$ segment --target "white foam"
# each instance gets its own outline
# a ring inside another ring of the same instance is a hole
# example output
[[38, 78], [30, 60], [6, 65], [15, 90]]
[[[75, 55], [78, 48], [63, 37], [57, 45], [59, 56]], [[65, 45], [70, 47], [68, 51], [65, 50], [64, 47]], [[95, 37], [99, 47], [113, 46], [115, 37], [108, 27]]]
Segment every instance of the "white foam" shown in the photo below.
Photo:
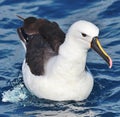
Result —
[[16, 86], [11, 90], [11, 89], [2, 93], [2, 101], [5, 102], [13, 102], [11, 103], [15, 102], [18, 102], [22, 100], [25, 100], [27, 97], [27, 92], [23, 84], [20, 84]]

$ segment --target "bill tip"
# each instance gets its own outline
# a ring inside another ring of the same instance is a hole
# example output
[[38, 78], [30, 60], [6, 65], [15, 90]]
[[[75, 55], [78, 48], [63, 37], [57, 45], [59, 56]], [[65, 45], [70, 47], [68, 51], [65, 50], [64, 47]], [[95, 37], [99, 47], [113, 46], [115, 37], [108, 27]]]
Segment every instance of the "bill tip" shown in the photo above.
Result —
[[109, 64], [109, 68], [112, 68], [112, 59], [110, 58]]

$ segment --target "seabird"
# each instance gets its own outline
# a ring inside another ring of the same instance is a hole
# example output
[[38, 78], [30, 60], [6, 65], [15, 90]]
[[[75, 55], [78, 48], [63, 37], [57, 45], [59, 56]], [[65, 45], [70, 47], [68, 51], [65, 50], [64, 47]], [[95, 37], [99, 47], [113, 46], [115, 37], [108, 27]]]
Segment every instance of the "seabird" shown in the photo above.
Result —
[[91, 92], [93, 87], [94, 82], [93, 77], [90, 72], [86, 71], [85, 66], [86, 68], [86, 63], [87, 53], [90, 48], [93, 48], [108, 64], [110, 69], [112, 66], [112, 60], [109, 55], [105, 52], [100, 43], [98, 39], [99, 30], [97, 26], [90, 22], [82, 20], [76, 22], [71, 25], [67, 33], [66, 34], [60, 29], [59, 25], [55, 22], [48, 21], [47, 19], [41, 19], [43, 18], [38, 19], [34, 17], [29, 17], [25, 19], [19, 16], [17, 16], [23, 20], [23, 26], [19, 27], [17, 30], [19, 36], [24, 46], [26, 53], [25, 59], [22, 66], [22, 70], [24, 83], [28, 90], [33, 94], [39, 98], [43, 98], [51, 100], [59, 101], [72, 100], [81, 101], [87, 98]]

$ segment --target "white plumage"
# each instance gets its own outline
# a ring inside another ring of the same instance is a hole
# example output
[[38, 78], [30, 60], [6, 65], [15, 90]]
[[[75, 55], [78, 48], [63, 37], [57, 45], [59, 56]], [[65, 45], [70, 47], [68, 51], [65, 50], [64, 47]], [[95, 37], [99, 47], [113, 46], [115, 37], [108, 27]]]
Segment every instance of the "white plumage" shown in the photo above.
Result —
[[[93, 78], [91, 74], [86, 71], [85, 70], [87, 52], [90, 47], [90, 41], [91, 43], [93, 37], [98, 36], [98, 28], [94, 25], [86, 21], [78, 21], [71, 26], [66, 36], [65, 42], [61, 45], [59, 51], [59, 55], [58, 55], [54, 57], [49, 60], [45, 67], [45, 75], [43, 76], [36, 76], [31, 73], [27, 63], [23, 62], [23, 69], [22, 67], [24, 82], [28, 89], [35, 95], [40, 98], [44, 98], [52, 100], [62, 101], [63, 100], [82, 100], [86, 99], [89, 95], [93, 87]], [[87, 34], [88, 36], [86, 37], [82, 37], [81, 32]]]
[[[64, 43], [59, 47], [58, 55], [55, 56], [51, 58], [44, 64], [45, 74], [40, 76], [32, 74], [28, 64], [24, 60], [22, 68], [24, 82], [29, 91], [31, 92], [38, 97], [47, 99], [59, 101], [70, 100], [75, 100], [80, 101], [85, 99], [88, 97], [92, 90], [94, 82], [91, 73], [85, 70], [87, 54], [88, 50], [91, 48], [91, 44], [94, 38], [98, 36], [99, 32], [99, 30], [96, 25], [93, 24], [87, 21], [80, 20], [80, 21], [74, 23], [69, 29], [66, 35]], [[108, 57], [104, 50], [101, 50], [108, 59], [106, 61], [109, 59], [111, 60], [109, 56]], [[97, 43], [99, 47], [101, 47], [98, 42]], [[109, 64], [112, 66], [112, 63]]]

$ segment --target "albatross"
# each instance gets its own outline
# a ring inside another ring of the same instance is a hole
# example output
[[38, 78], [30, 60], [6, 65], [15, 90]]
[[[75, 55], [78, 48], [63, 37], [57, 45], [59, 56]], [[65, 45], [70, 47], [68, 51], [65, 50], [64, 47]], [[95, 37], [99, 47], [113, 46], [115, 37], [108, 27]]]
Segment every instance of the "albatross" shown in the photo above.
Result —
[[43, 98], [51, 100], [60, 101], [72, 100], [81, 101], [87, 98], [90, 94], [93, 88], [94, 81], [93, 78], [92, 74], [87, 70], [86, 69], [86, 61], [88, 50], [91, 48], [95, 50], [108, 64], [110, 69], [112, 66], [112, 60], [102, 47], [98, 38], [99, 32], [99, 28], [91, 22], [83, 20], [80, 20], [72, 24], [66, 34], [64, 33], [56, 22], [53, 22], [46, 19], [31, 17], [25, 18], [25, 19], [20, 16], [18, 16], [19, 18], [23, 20], [23, 25], [17, 29], [18, 34], [25, 49], [26, 55], [25, 54], [25, 59], [22, 66], [23, 79], [24, 83], [27, 88], [31, 93], [39, 98]]

